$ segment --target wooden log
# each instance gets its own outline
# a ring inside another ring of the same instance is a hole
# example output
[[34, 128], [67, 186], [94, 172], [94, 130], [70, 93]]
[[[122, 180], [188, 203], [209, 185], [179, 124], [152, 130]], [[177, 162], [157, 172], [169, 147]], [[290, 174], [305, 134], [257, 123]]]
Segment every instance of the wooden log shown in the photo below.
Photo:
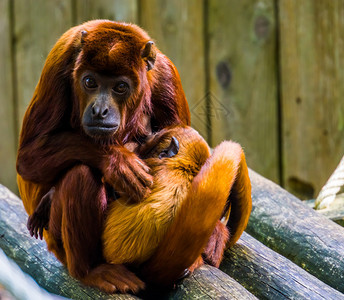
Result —
[[344, 229], [330, 220], [319, 214], [295, 197], [275, 184], [250, 170], [250, 176], [252, 184], [252, 191], [253, 207], [248, 226], [246, 230], [249, 234], [256, 238], [275, 251], [290, 259], [298, 265], [324, 282], [338, 290], [344, 293]]
[[[0, 185], [0, 246], [6, 254], [16, 262], [24, 272], [29, 274], [36, 280], [38, 284], [49, 292], [70, 298], [77, 299], [138, 299], [140, 298], [130, 295], [114, 295], [110, 296], [95, 289], [82, 286], [78, 281], [70, 276], [65, 268], [55, 259], [54, 255], [48, 252], [44, 241], [36, 240], [30, 237], [26, 225], [27, 215], [20, 200], [4, 186]], [[172, 291], [161, 292], [147, 291], [142, 295], [150, 300], [153, 296], [159, 299], [192, 299], [196, 298], [201, 299], [207, 298], [226, 299], [257, 299], [233, 279], [224, 273], [217, 269], [209, 266], [204, 266], [198, 270], [191, 276], [185, 279]]]
[[220, 268], [260, 299], [344, 299], [344, 295], [326, 284], [304, 270], [283, 256], [271, 250], [245, 232], [244, 232], [238, 243], [225, 252], [225, 256]]
[[[177, 289], [170, 292], [167, 297], [154, 297], [158, 299], [173, 299], [177, 300], [182, 299], [235, 299], [239, 300], [246, 299], [258, 299], [235, 280], [223, 272], [216, 268], [205, 265], [198, 269], [189, 277], [183, 280], [182, 283], [177, 286]], [[148, 295], [147, 299], [151, 299]]]
[[[324, 209], [317, 209], [316, 212], [322, 215], [340, 225], [344, 227], [344, 193], [343, 193], [336, 196], [335, 203], [328, 208]], [[315, 199], [310, 199], [312, 200], [308, 200], [302, 201], [308, 206], [313, 209], [315, 209]]]

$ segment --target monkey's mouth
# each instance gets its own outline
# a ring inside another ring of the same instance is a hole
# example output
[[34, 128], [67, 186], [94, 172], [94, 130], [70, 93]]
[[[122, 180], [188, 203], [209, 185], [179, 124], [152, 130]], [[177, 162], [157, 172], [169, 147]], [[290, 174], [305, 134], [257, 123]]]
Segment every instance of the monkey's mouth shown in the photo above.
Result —
[[92, 137], [106, 137], [111, 136], [117, 131], [119, 126], [114, 124], [84, 124], [83, 127], [86, 134]]

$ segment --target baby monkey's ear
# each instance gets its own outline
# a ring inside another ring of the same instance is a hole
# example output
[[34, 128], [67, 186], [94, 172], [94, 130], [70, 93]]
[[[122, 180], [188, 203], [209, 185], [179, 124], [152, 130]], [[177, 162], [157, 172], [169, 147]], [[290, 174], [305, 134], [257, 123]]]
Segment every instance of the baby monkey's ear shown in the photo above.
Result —
[[141, 51], [141, 55], [142, 59], [146, 62], [147, 67], [147, 71], [153, 69], [156, 59], [156, 51], [153, 46], [154, 44], [154, 42], [152, 41], [148, 41], [145, 45], [143, 49]]
[[173, 138], [172, 136], [170, 145], [160, 153], [159, 158], [166, 158], [164, 157], [170, 158], [174, 156], [178, 153], [179, 149], [179, 144], [178, 140], [174, 137]]

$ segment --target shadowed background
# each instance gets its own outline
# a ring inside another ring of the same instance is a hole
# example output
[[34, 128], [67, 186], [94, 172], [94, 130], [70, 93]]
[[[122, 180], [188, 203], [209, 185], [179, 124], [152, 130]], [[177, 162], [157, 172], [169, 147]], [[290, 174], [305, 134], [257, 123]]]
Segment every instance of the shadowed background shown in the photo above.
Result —
[[46, 56], [61, 34], [72, 26], [91, 19], [102, 18], [137, 23], [145, 29], [155, 41], [160, 50], [170, 58], [178, 68], [191, 111], [193, 126], [214, 146], [225, 139], [232, 139], [242, 144], [246, 154], [249, 167], [286, 188], [304, 200], [315, 197], [339, 162], [344, 152], [344, 1], [340, 0], [240, 0], [97, 0], [0, 0], [0, 160], [0, 182], [16, 193], [15, 160], [19, 133], [23, 116], [39, 78]]

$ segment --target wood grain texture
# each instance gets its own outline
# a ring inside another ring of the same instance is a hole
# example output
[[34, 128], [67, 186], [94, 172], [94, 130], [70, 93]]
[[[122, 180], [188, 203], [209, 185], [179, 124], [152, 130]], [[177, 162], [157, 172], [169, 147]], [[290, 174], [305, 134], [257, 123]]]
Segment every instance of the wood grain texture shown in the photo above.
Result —
[[13, 64], [11, 50], [12, 41], [10, 19], [10, 0], [0, 1], [0, 35], [1, 39], [0, 48], [0, 107], [0, 130], [1, 134], [0, 149], [0, 164], [1, 168], [0, 175], [0, 183], [1, 183], [9, 187], [12, 191], [17, 192], [16, 175], [15, 164], [16, 158], [17, 136], [15, 120], [15, 104], [13, 92]]
[[229, 275], [260, 299], [310, 299], [314, 300], [335, 299], [344, 299], [344, 295], [326, 284], [304, 270], [283, 256], [273, 251], [256, 240], [248, 234], [244, 232], [239, 241], [230, 249], [225, 252], [225, 256], [220, 269]]
[[[74, 299], [139, 299], [138, 297], [130, 295], [109, 295], [102, 293], [95, 289], [84, 287], [75, 279], [70, 276], [67, 271], [56, 259], [53, 254], [48, 252], [44, 241], [36, 240], [30, 236], [26, 227], [27, 215], [19, 198], [18, 198], [6, 188], [0, 184], [0, 247], [5, 253], [9, 257], [15, 261], [25, 273], [27, 273], [33, 277], [41, 287], [52, 293]], [[168, 291], [147, 290], [142, 296], [146, 299], [227, 299], [257, 299], [233, 279], [216, 268], [208, 266], [205, 266], [195, 271], [190, 277], [186, 278], [178, 284], [174, 290]]]
[[209, 57], [211, 104], [212, 145], [216, 145], [224, 139], [232, 139], [240, 143], [244, 148], [249, 166], [261, 174], [277, 182], [279, 178], [278, 161], [278, 143], [276, 57], [276, 32], [274, 0], [253, 0], [235, 1], [209, 0], [209, 19], [208, 24], [209, 46]]
[[252, 199], [253, 207], [249, 222], [246, 231], [251, 235], [275, 251], [288, 258], [301, 267], [327, 284], [344, 293], [344, 228], [338, 225], [315, 211], [295, 197], [275, 184], [250, 170], [250, 175], [252, 186]]
[[208, 129], [206, 105], [205, 74], [204, 32], [203, 15], [204, 14], [203, 1], [197, 0], [142, 0], [140, 3], [140, 24], [150, 35], [155, 40], [158, 47], [177, 67], [188, 102], [191, 113], [191, 121], [192, 125], [203, 137], [207, 138]]
[[337, 165], [344, 152], [344, 23], [344, 3], [340, 0], [313, 1], [279, 0], [280, 34], [281, 88], [283, 120], [283, 160], [285, 185], [287, 189], [305, 199], [315, 197]]
[[[249, 292], [235, 280], [218, 269], [207, 265], [205, 265], [198, 269], [189, 277], [184, 279], [181, 284], [177, 285], [176, 290], [172, 291], [165, 299], [170, 299], [176, 300], [185, 299], [228, 299], [239, 300], [246, 299], [248, 300], [253, 299], [257, 299], [254, 295]], [[164, 298], [159, 297], [153, 299], [164, 299]], [[147, 298], [150, 299], [154, 298]]]
[[72, 0], [29, 0], [16, 0], [14, 3], [14, 21], [15, 55], [17, 69], [16, 72], [16, 81], [18, 100], [17, 98], [18, 110], [18, 128], [20, 128], [24, 114], [34, 92], [35, 87], [38, 82], [46, 57], [57, 40], [67, 29], [72, 26]]
[[98, 1], [90, 0], [76, 0], [76, 25], [86, 21], [94, 19], [107, 19], [117, 21], [123, 21], [128, 22], [137, 23], [138, 11], [138, 4], [137, 0], [96, 0]]

